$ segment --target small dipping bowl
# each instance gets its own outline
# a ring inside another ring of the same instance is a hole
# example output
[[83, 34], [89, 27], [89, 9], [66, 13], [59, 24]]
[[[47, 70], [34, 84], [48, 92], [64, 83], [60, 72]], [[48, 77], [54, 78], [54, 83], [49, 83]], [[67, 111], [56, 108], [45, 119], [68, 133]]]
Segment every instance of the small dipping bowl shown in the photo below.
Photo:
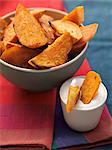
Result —
[[63, 112], [64, 118], [69, 127], [73, 129], [74, 130], [82, 132], [89, 131], [95, 128], [98, 124], [104, 107], [105, 101], [106, 103], [107, 95], [107, 91], [102, 82], [100, 85], [98, 91], [95, 97], [89, 104], [85, 104], [79, 99], [76, 105], [74, 106], [72, 111], [68, 113], [66, 110], [66, 106], [67, 102], [68, 92], [70, 85], [74, 86], [78, 85], [79, 87], [81, 86], [83, 82], [85, 77], [83, 76], [76, 76], [78, 77], [72, 78], [70, 79], [63, 83], [63, 84], [60, 89], [60, 92], [61, 104]]

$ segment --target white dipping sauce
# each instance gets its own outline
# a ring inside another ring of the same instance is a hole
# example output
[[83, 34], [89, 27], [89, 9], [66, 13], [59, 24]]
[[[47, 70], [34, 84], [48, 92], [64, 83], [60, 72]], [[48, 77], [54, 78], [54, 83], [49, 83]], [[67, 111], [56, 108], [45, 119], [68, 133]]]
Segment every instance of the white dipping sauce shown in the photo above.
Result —
[[[87, 110], [94, 109], [100, 105], [103, 104], [107, 96], [107, 92], [103, 84], [101, 83], [99, 87], [98, 91], [94, 99], [92, 99], [92, 100], [89, 104], [85, 104], [79, 99], [77, 103], [74, 107], [73, 109]], [[63, 84], [63, 88], [65, 88], [65, 90], [63, 90], [63, 94], [62, 97], [63, 97], [62, 99], [65, 104], [67, 103], [68, 93], [69, 87], [70, 85], [75, 86], [79, 86], [80, 88], [83, 82], [85, 77], [81, 76], [80, 77], [76, 77], [68, 80], [68, 81]]]

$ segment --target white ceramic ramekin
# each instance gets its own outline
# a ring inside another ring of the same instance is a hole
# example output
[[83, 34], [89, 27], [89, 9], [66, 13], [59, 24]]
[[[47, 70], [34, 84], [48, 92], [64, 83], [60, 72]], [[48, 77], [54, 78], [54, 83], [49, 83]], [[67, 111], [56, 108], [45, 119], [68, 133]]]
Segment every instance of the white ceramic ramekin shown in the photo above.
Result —
[[61, 87], [60, 92], [61, 104], [63, 112], [64, 118], [69, 127], [73, 129], [74, 130], [84, 132], [84, 131], [88, 131], [93, 129], [97, 126], [100, 119], [105, 102], [107, 98], [107, 91], [103, 83], [101, 83], [96, 96], [91, 102], [90, 104], [83, 104], [83, 102], [79, 100], [78, 101], [76, 105], [70, 113], [66, 112], [66, 108], [68, 92], [69, 88], [70, 85], [74, 86], [77, 85], [81, 86], [82, 83], [85, 77], [81, 76], [77, 76], [79, 77], [72, 78], [63, 83], [63, 85]]

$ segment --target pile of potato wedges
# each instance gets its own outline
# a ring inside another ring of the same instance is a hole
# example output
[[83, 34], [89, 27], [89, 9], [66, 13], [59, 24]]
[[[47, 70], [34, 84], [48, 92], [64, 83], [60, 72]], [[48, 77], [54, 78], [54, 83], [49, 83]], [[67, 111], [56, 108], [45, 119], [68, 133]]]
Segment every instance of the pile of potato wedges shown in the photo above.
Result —
[[69, 60], [68, 57], [70, 53], [74, 55], [75, 56], [74, 54], [80, 53], [88, 41], [90, 41], [94, 36], [97, 30], [98, 26], [98, 24], [92, 24], [84, 26], [82, 26], [82, 23], [84, 23], [84, 8], [83, 6], [79, 6], [77, 7], [71, 12], [60, 20], [56, 20], [52, 17], [48, 15], [44, 14], [46, 10], [42, 9], [37, 9], [30, 11], [21, 4], [18, 4], [16, 11], [15, 16], [11, 18], [9, 23], [4, 19], [0, 18], [0, 58], [6, 62], [13, 65], [25, 68], [40, 69], [44, 69], [54, 67], [63, 64]]

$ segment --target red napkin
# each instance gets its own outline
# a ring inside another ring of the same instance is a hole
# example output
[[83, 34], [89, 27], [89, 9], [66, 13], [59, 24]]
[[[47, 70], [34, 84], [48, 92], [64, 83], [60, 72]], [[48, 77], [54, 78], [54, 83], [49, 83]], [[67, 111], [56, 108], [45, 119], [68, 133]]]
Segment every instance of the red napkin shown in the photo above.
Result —
[[51, 147], [53, 136], [54, 116], [55, 108], [56, 94], [56, 90], [54, 89], [48, 92], [38, 93], [32, 93], [18, 88], [13, 85], [6, 80], [1, 76], [0, 77], [0, 145], [31, 145], [36, 145], [39, 147], [46, 147], [50, 149]]

